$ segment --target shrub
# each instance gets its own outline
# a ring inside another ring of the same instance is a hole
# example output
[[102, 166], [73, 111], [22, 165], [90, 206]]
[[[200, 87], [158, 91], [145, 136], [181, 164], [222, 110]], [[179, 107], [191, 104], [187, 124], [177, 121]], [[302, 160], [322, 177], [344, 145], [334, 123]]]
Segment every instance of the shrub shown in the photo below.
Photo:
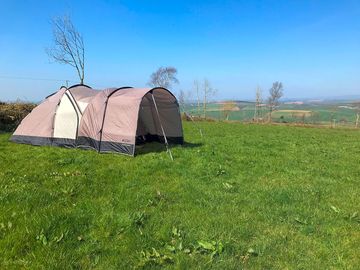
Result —
[[15, 129], [26, 115], [29, 114], [36, 105], [37, 104], [31, 103], [18, 102], [10, 103], [0, 102], [0, 131], [7, 131], [7, 132], [15, 130]]

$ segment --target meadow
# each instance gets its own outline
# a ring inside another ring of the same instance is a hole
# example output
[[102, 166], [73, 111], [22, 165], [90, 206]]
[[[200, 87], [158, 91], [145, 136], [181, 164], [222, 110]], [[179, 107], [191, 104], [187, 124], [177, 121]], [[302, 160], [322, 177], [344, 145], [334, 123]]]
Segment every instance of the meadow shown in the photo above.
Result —
[[[9, 142], [10, 133], [0, 133], [0, 269], [358, 269], [360, 262], [360, 184], [360, 131], [353, 130], [211, 122], [184, 122], [186, 145], [172, 147], [173, 162], [161, 144], [153, 144], [142, 147], [135, 158], [112, 154], [104, 154], [76, 149], [20, 145]], [[197, 128], [202, 128], [203, 138]]]
[[[335, 119], [335, 124], [339, 126], [351, 127], [355, 127], [357, 109], [351, 108], [355, 106], [353, 101], [334, 101], [332, 102], [296, 104], [286, 104], [282, 103], [273, 114], [272, 121], [276, 123], [297, 123], [326, 126], [332, 126]], [[207, 107], [207, 117], [218, 120], [222, 120], [226, 119], [231, 121], [252, 122], [254, 118], [254, 114], [255, 106], [253, 102], [236, 101], [235, 103], [237, 107], [235, 111], [224, 111], [221, 104], [217, 103], [210, 103]], [[203, 116], [202, 108], [198, 111], [196, 104], [190, 103], [184, 106], [184, 111], [196, 116], [198, 115]], [[265, 105], [264, 107], [260, 108], [260, 114], [264, 121], [268, 121], [268, 110]]]

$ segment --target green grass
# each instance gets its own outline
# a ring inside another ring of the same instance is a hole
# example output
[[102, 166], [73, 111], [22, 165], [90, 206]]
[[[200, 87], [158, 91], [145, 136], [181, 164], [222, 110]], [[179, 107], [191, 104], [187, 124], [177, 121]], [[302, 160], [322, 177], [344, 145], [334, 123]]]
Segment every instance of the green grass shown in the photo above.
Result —
[[360, 131], [346, 130], [220, 123], [199, 123], [204, 133], [203, 141], [193, 123], [183, 123], [187, 145], [172, 148], [174, 159], [173, 163], [160, 145], [152, 145], [141, 149], [142, 153], [134, 158], [119, 155], [99, 154], [93, 151], [21, 145], [8, 142], [9, 134], [0, 134], [0, 269], [130, 269], [140, 267], [153, 269], [358, 269], [360, 262], [360, 184]]

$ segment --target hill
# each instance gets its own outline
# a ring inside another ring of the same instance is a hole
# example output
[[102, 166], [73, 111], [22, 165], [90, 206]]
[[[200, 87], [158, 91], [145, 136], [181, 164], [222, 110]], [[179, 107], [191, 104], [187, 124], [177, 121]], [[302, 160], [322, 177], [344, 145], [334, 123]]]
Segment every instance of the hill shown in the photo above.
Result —
[[173, 147], [173, 163], [159, 144], [148, 145], [141, 149], [141, 154], [134, 158], [110, 154], [99, 154], [93, 151], [10, 144], [8, 134], [0, 134], [0, 269], [55, 269], [88, 268], [105, 269], [153, 268], [174, 269], [356, 269], [360, 263], [359, 205], [360, 147], [360, 132], [355, 130], [322, 129], [280, 126], [231, 124], [227, 123], [195, 123], [203, 129], [204, 139], [200, 137], [195, 125], [185, 122], [184, 126], [187, 144], [182, 147]]

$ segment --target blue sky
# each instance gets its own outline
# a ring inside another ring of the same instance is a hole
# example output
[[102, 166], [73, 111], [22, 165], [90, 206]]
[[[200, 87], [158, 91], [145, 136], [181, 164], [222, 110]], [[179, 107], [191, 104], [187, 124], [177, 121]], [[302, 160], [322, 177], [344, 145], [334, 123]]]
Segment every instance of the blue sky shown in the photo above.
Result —
[[[360, 1], [303, 0], [243, 1], [149, 1], [32, 1], [0, 0], [0, 100], [14, 100], [18, 98], [25, 100], [36, 101], [56, 90], [66, 79], [77, 82], [76, 72], [71, 67], [50, 62], [44, 48], [51, 45], [52, 37], [50, 18], [69, 13], [75, 24], [84, 37], [86, 49], [86, 70], [85, 83], [95, 88], [102, 88], [128, 85], [138, 87], [145, 86], [150, 74], [159, 67], [171, 65], [177, 67], [180, 84], [174, 87], [174, 93], [180, 89], [190, 90], [194, 79], [208, 78], [218, 91], [217, 99], [252, 99], [258, 84], [266, 94], [273, 81], [282, 81], [285, 87], [285, 96], [290, 98], [349, 95], [360, 94]], [[10, 77], [34, 78], [33, 80], [15, 79]], [[34, 80], [38, 79], [54, 79], [54, 81]]]

